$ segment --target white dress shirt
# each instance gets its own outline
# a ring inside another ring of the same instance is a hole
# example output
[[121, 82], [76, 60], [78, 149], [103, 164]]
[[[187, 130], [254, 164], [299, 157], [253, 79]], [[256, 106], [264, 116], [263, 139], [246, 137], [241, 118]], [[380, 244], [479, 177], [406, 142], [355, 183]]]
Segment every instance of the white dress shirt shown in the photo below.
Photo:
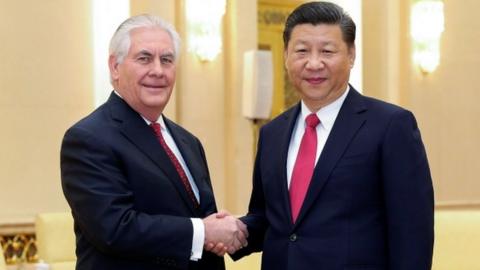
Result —
[[[346, 90], [340, 97], [330, 104], [320, 109], [316, 114], [320, 121], [316, 128], [317, 140], [317, 146], [315, 164], [316, 165], [327, 140], [336, 118], [345, 99], [349, 91], [349, 85]], [[291, 179], [294, 166], [298, 153], [300, 145], [305, 129], [305, 118], [312, 113], [305, 104], [301, 100], [301, 110], [295, 124], [289, 146], [287, 160], [287, 182], [288, 188], [290, 187]]]

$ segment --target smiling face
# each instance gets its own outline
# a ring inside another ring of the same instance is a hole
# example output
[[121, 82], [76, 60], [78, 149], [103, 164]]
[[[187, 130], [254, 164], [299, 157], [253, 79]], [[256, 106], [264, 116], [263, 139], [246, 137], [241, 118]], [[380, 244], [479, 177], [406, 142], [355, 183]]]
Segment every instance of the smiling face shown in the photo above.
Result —
[[317, 111], [321, 108], [331, 103], [341, 96], [347, 88], [350, 72], [354, 62], [355, 56], [355, 50], [354, 46], [348, 47], [347, 43], [343, 40], [340, 26], [336, 24], [299, 24], [293, 28], [289, 42], [285, 52], [285, 65], [291, 82], [308, 108], [313, 112]]
[[141, 27], [133, 29], [130, 33], [130, 47], [127, 55], [121, 63], [117, 63], [116, 57], [111, 55], [109, 59], [109, 64], [113, 85], [127, 103], [136, 111], [151, 121], [156, 121], [168, 102], [175, 82], [176, 70], [174, 47], [173, 41], [168, 33], [164, 30], [158, 27]]

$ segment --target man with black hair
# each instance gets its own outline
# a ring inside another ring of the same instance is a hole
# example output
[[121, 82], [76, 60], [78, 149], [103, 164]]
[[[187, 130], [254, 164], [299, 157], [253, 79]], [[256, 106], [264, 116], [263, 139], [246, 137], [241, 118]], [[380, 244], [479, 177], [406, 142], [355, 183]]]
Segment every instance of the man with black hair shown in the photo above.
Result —
[[253, 187], [248, 214], [242, 218], [249, 231], [248, 246], [232, 255], [236, 260], [255, 251], [262, 251], [262, 270], [309, 270], [313, 269], [338, 270], [381, 270], [426, 270], [431, 268], [433, 244], [433, 219], [434, 203], [432, 182], [426, 154], [415, 118], [411, 112], [397, 106], [361, 95], [349, 82], [350, 71], [355, 61], [355, 24], [339, 5], [326, 2], [311, 2], [300, 5], [287, 19], [284, 32], [285, 66], [291, 82], [301, 98], [300, 102], [261, 128], [253, 177]]

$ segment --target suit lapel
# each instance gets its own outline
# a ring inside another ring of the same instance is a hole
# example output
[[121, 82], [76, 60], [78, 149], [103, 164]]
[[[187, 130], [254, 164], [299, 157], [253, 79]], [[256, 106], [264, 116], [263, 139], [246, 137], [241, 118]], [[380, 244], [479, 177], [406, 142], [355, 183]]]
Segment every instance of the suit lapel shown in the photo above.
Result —
[[182, 183], [178, 173], [172, 163], [170, 159], [158, 141], [151, 128], [146, 123], [142, 117], [125, 103], [121, 98], [112, 93], [108, 102], [111, 102], [111, 112], [113, 120], [118, 123], [118, 126], [122, 134], [134, 145], [154, 162], [158, 166], [160, 170], [166, 177], [174, 185], [182, 199], [192, 212], [192, 214], [197, 214], [198, 210], [195, 210], [191, 201]]
[[365, 121], [365, 114], [362, 114], [366, 109], [361, 96], [352, 86], [339, 112], [339, 113], [315, 168], [313, 176], [303, 204], [296, 222], [295, 225], [299, 224], [308, 211], [309, 208], [314, 204], [315, 200], [321, 192], [322, 188], [330, 179], [331, 172], [347, 148], [350, 142]]
[[[208, 209], [216, 209], [215, 202], [213, 198], [212, 188], [208, 184], [205, 180], [208, 177], [206, 173], [206, 169], [203, 164], [201, 164], [200, 156], [193, 151], [193, 149], [200, 147], [194, 143], [191, 139], [185, 136], [185, 132], [174, 123], [164, 116], [164, 120], [166, 125], [172, 136], [190, 172], [197, 187], [199, 192], [200, 202], [200, 206], [206, 214]], [[189, 195], [185, 192], [183, 192], [185, 196]], [[198, 212], [195, 208], [194, 210]]]
[[279, 130], [279, 134], [281, 134], [281, 145], [280, 149], [282, 149], [281, 157], [280, 162], [281, 160], [280, 169], [281, 173], [280, 182], [281, 192], [284, 211], [283, 213], [287, 213], [287, 216], [285, 217], [291, 225], [292, 216], [291, 213], [290, 200], [287, 177], [287, 160], [289, 147], [292, 134], [301, 107], [299, 102], [296, 106], [291, 109], [283, 116], [285, 123], [282, 127], [287, 127], [283, 132]]

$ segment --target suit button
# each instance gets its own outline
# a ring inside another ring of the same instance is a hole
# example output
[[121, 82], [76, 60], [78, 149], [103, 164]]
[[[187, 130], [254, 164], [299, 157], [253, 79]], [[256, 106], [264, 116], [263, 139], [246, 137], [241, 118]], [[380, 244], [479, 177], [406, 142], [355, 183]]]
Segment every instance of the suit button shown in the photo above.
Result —
[[292, 236], [291, 234], [289, 238], [291, 242], [295, 242], [297, 239], [297, 235], [296, 234], [292, 234]]

